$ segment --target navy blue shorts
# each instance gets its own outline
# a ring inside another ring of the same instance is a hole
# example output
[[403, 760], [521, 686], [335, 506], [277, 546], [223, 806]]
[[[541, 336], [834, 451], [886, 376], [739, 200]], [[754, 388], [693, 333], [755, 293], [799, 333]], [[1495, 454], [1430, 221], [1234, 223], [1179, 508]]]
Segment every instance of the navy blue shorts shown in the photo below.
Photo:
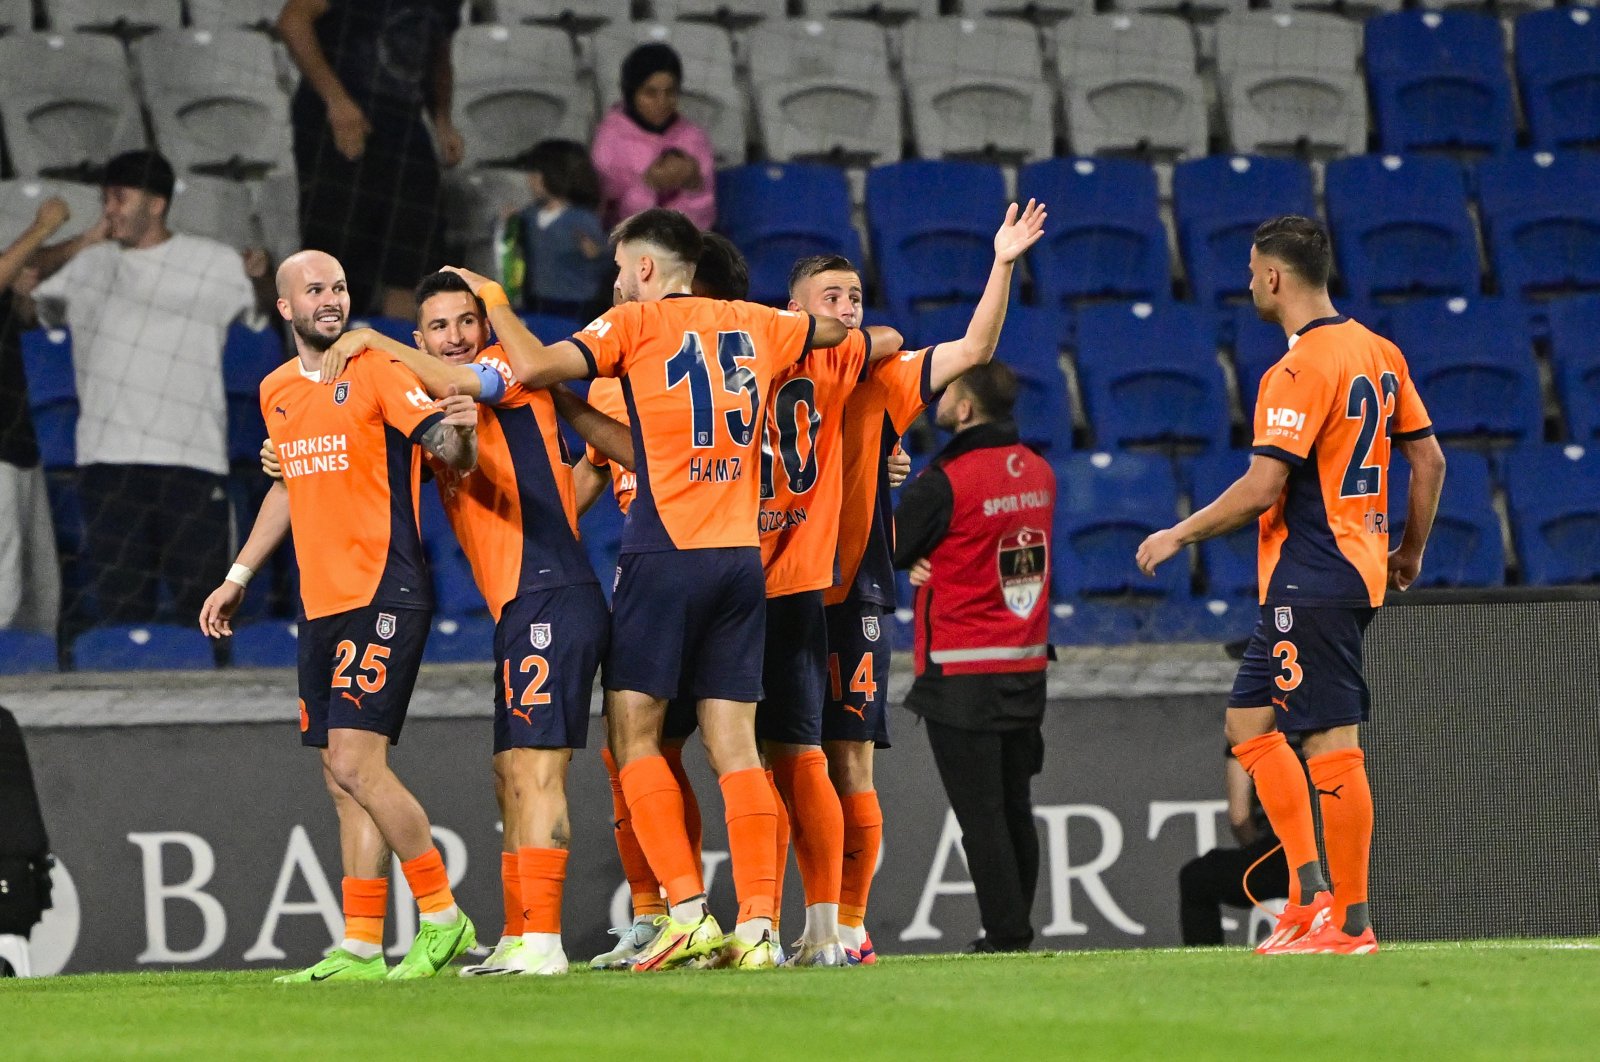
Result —
[[668, 700], [681, 695], [695, 700], [711, 698], [754, 703], [762, 699], [762, 659], [766, 617], [764, 577], [757, 546], [623, 554], [613, 601], [612, 636], [605, 666], [604, 687], [614, 691], [633, 691]]
[[823, 593], [819, 590], [768, 598], [762, 682], [767, 696], [757, 706], [756, 730], [759, 740], [790, 744], [820, 746], [822, 738], [822, 717], [828, 665], [828, 642]]
[[828, 682], [822, 717], [823, 741], [873, 742], [877, 748], [891, 748], [888, 731], [888, 687], [891, 658], [890, 636], [879, 605], [849, 602], [826, 607], [828, 653]]
[[610, 623], [605, 601], [597, 584], [590, 583], [526, 592], [506, 604], [495, 630], [496, 686], [494, 728], [494, 753], [520, 748], [585, 748], [594, 680], [607, 647]]
[[409, 705], [431, 624], [431, 610], [369, 606], [300, 623], [298, 641], [298, 684], [302, 744], [326, 749], [330, 729], [353, 729], [380, 733], [397, 745]]
[[1370, 696], [1362, 670], [1363, 635], [1377, 610], [1370, 608], [1321, 608], [1279, 605], [1262, 606], [1260, 618], [1246, 649], [1228, 703], [1231, 708], [1275, 707], [1278, 730], [1287, 733], [1311, 732], [1364, 722], [1370, 714]]

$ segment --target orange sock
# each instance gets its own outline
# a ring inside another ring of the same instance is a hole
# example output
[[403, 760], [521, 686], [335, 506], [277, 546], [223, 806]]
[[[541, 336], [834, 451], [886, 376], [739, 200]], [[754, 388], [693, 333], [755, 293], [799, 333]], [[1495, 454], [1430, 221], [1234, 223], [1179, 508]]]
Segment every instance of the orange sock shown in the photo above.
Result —
[[509, 937], [521, 935], [524, 931], [523, 907], [517, 853], [501, 851], [504, 923], [503, 936]]
[[449, 885], [447, 872], [438, 848], [431, 848], [420, 856], [401, 863], [401, 870], [416, 899], [419, 911], [426, 915], [445, 910], [456, 903]]
[[621, 768], [619, 778], [627, 802], [634, 833], [653, 873], [666, 889], [668, 903], [680, 903], [704, 892], [699, 866], [695, 862], [684, 827], [684, 808], [681, 792], [664, 756], [641, 757]]
[[1233, 746], [1233, 754], [1254, 781], [1259, 799], [1276, 835], [1282, 844], [1289, 867], [1289, 901], [1298, 905], [1311, 897], [1302, 898], [1302, 882], [1298, 873], [1309, 864], [1317, 868], [1316, 876], [1320, 878], [1315, 830], [1305, 771], [1281, 732], [1273, 731]]
[[345, 920], [344, 938], [381, 947], [387, 906], [388, 878], [359, 878], [346, 876], [342, 880], [343, 912]]
[[608, 774], [612, 793], [614, 838], [625, 877], [629, 884], [632, 901], [633, 914], [636, 919], [665, 913], [666, 907], [661, 895], [660, 885], [652, 871], [635, 835], [615, 762], [609, 749], [602, 748], [601, 755]]
[[883, 823], [881, 807], [875, 790], [846, 794], [841, 801], [844, 819], [843, 871], [840, 898], [840, 921], [842, 925], [858, 928], [863, 926], [868, 899], [880, 849]]
[[1334, 903], [1332, 913], [1333, 924], [1357, 935], [1368, 927], [1366, 911], [1369, 861], [1374, 815], [1371, 792], [1364, 766], [1364, 753], [1359, 747], [1333, 751], [1309, 758], [1307, 762], [1313, 786], [1319, 794], [1329, 873], [1332, 879]]
[[843, 811], [838, 793], [829, 776], [826, 755], [819, 749], [812, 749], [799, 754], [773, 757], [773, 777], [793, 811], [792, 826], [794, 846], [807, 906], [819, 903], [839, 904], [840, 900], [844, 841]]
[[698, 867], [703, 866], [702, 853], [702, 837], [703, 829], [701, 812], [696, 795], [683, 765], [683, 747], [669, 745], [662, 748], [662, 753], [678, 784], [683, 798], [685, 830]]
[[762, 767], [753, 767], [724, 774], [719, 781], [724, 798], [730, 858], [739, 907], [738, 922], [742, 923], [754, 918], [772, 918], [774, 913], [773, 901], [775, 881], [776, 817], [771, 786]]
[[775, 873], [773, 922], [775, 933], [780, 926], [785, 875], [789, 856], [791, 832], [791, 822], [784, 799], [777, 787], [773, 771], [769, 769], [764, 772], [771, 788], [776, 817]]
[[525, 932], [560, 934], [562, 896], [568, 859], [568, 850], [551, 848], [521, 847], [516, 854], [521, 883], [521, 892]]

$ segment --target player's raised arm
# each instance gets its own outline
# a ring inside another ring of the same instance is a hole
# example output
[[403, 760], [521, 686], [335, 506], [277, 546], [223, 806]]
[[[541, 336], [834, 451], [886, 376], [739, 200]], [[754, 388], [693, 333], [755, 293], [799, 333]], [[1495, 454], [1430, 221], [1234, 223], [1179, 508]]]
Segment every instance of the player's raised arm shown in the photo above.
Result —
[[418, 441], [422, 447], [450, 467], [459, 471], [469, 471], [476, 467], [478, 456], [476, 425], [477, 412], [474, 400], [467, 395], [450, 395], [438, 401], [438, 407], [445, 417], [427, 427]]
[[1254, 454], [1247, 471], [1211, 503], [1171, 528], [1150, 535], [1138, 548], [1135, 560], [1143, 574], [1153, 575], [1156, 568], [1188, 545], [1226, 534], [1257, 519], [1279, 499], [1288, 480], [1290, 466], [1284, 459]]
[[540, 388], [571, 380], [588, 378], [592, 372], [588, 360], [574, 343], [565, 340], [548, 346], [532, 333], [511, 307], [509, 299], [501, 286], [485, 277], [459, 267], [449, 266], [444, 270], [460, 275], [483, 303], [496, 336], [518, 381], [528, 388]]
[[1019, 211], [1018, 204], [1012, 203], [994, 240], [995, 257], [988, 282], [962, 339], [938, 343], [931, 352], [931, 386], [934, 391], [942, 390], [974, 366], [990, 361], [996, 349], [1007, 310], [1015, 261], [1041, 238], [1047, 214], [1045, 204], [1030, 199], [1026, 208]]
[[1389, 585], [1395, 590], [1406, 591], [1420, 573], [1424, 550], [1435, 520], [1446, 471], [1446, 460], [1437, 438], [1430, 434], [1423, 438], [1402, 439], [1396, 438], [1395, 442], [1411, 467], [1410, 491], [1405, 529], [1401, 543], [1391, 553], [1388, 561]]
[[848, 326], [834, 318], [813, 315], [812, 320], [814, 324], [806, 350], [830, 349], [843, 343], [849, 332]]
[[869, 344], [869, 360], [874, 361], [891, 356], [903, 350], [905, 346], [905, 340], [902, 334], [892, 327], [883, 325], [872, 325], [864, 329]]
[[630, 471], [635, 469], [631, 430], [628, 426], [601, 412], [568, 388], [559, 384], [548, 388], [555, 402], [557, 414], [574, 428], [587, 444]]
[[441, 398], [455, 393], [476, 399], [483, 395], [485, 382], [484, 373], [494, 375], [493, 370], [485, 368], [481, 373], [476, 366], [449, 363], [369, 328], [355, 328], [345, 333], [323, 353], [319, 381], [330, 385], [341, 376], [349, 360], [365, 349], [377, 351], [398, 361], [414, 374], [433, 398]]
[[280, 480], [272, 485], [262, 503], [250, 534], [226, 577], [205, 601], [199, 615], [201, 633], [213, 638], [232, 636], [230, 619], [241, 603], [249, 580], [286, 538], [290, 529], [290, 515], [287, 489]]

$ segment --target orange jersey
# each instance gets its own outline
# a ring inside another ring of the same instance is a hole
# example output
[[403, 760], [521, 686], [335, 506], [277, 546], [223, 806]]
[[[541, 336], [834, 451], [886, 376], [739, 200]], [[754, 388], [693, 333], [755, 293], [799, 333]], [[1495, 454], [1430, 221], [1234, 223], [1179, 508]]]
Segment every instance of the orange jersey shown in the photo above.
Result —
[[[601, 377], [592, 383], [586, 400], [597, 410], [624, 424], [629, 424], [627, 407], [620, 380]], [[637, 489], [637, 477], [635, 472], [619, 467], [611, 469], [611, 484], [619, 510], [626, 515]], [[591, 446], [586, 446], [586, 458], [596, 469], [607, 467], [610, 463], [610, 459]]]
[[1256, 406], [1253, 453], [1286, 461], [1292, 468], [1282, 498], [1260, 518], [1259, 582], [1261, 603], [1295, 603], [1315, 607], [1375, 607], [1382, 604], [1387, 580], [1388, 534], [1388, 482], [1392, 439], [1417, 439], [1432, 434], [1431, 422], [1399, 349], [1352, 319], [1337, 317], [1312, 322], [1291, 340], [1289, 352], [1263, 377]]
[[870, 348], [865, 333], [853, 329], [839, 347], [815, 351], [774, 380], [761, 456], [762, 492], [760, 539], [769, 598], [826, 588], [835, 582], [843, 474], [841, 463], [844, 405], [866, 369]]
[[368, 349], [350, 360], [341, 380], [329, 387], [304, 372], [297, 357], [268, 374], [260, 386], [261, 409], [282, 468], [299, 566], [302, 607], [308, 621], [372, 605], [406, 608], [432, 608], [432, 589], [420, 541], [417, 505], [421, 464], [417, 439], [443, 416], [415, 376], [387, 355]]
[[674, 294], [652, 303], [626, 303], [612, 308], [571, 339], [588, 358], [593, 376], [621, 377], [634, 443], [638, 487], [623, 530], [622, 553], [710, 548], [758, 546], [759, 456], [762, 412], [774, 377], [804, 355], [813, 324], [808, 314], [779, 311], [752, 303], [719, 301]]
[[478, 405], [478, 465], [472, 472], [460, 473], [431, 459], [444, 508], [491, 613], [498, 622], [505, 604], [524, 592], [594, 582], [595, 576], [578, 539], [574, 485], [565, 442], [558, 425], [553, 397], [545, 389], [529, 390], [517, 382], [498, 344], [482, 351], [476, 360], [495, 369], [507, 381], [505, 394], [495, 405]]
[[842, 502], [839, 517], [838, 549], [838, 578], [825, 594], [825, 604], [832, 605], [852, 599], [892, 609], [896, 606], [892, 554], [892, 509], [884, 462], [890, 451], [931, 400], [931, 348], [905, 352], [874, 362], [845, 404], [843, 424]]

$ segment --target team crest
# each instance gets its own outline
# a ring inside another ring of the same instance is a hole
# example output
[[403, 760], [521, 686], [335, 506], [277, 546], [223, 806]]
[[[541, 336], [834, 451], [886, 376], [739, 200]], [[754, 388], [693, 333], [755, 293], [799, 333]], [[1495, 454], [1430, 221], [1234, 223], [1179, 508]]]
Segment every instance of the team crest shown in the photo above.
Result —
[[1026, 527], [1000, 540], [998, 552], [998, 563], [1002, 594], [1008, 609], [1021, 618], [1029, 617], [1045, 595], [1048, 566], [1048, 546], [1046, 533], [1040, 530]]
[[396, 618], [393, 614], [385, 613], [379, 613], [376, 622], [376, 632], [379, 637], [386, 640], [391, 638], [395, 632]]
[[862, 624], [863, 636], [868, 640], [874, 642], [878, 641], [880, 637], [880, 621], [878, 616], [874, 615], [862, 617]]
[[530, 624], [530, 640], [533, 647], [540, 650], [548, 648], [552, 641], [552, 625], [547, 623]]
[[1274, 609], [1274, 621], [1276, 630], [1281, 633], [1288, 633], [1293, 627], [1292, 607], [1282, 606]]
[[334, 400], [336, 405], [343, 405], [346, 401], [348, 397], [350, 388], [349, 381], [341, 381], [335, 385], [334, 394]]

